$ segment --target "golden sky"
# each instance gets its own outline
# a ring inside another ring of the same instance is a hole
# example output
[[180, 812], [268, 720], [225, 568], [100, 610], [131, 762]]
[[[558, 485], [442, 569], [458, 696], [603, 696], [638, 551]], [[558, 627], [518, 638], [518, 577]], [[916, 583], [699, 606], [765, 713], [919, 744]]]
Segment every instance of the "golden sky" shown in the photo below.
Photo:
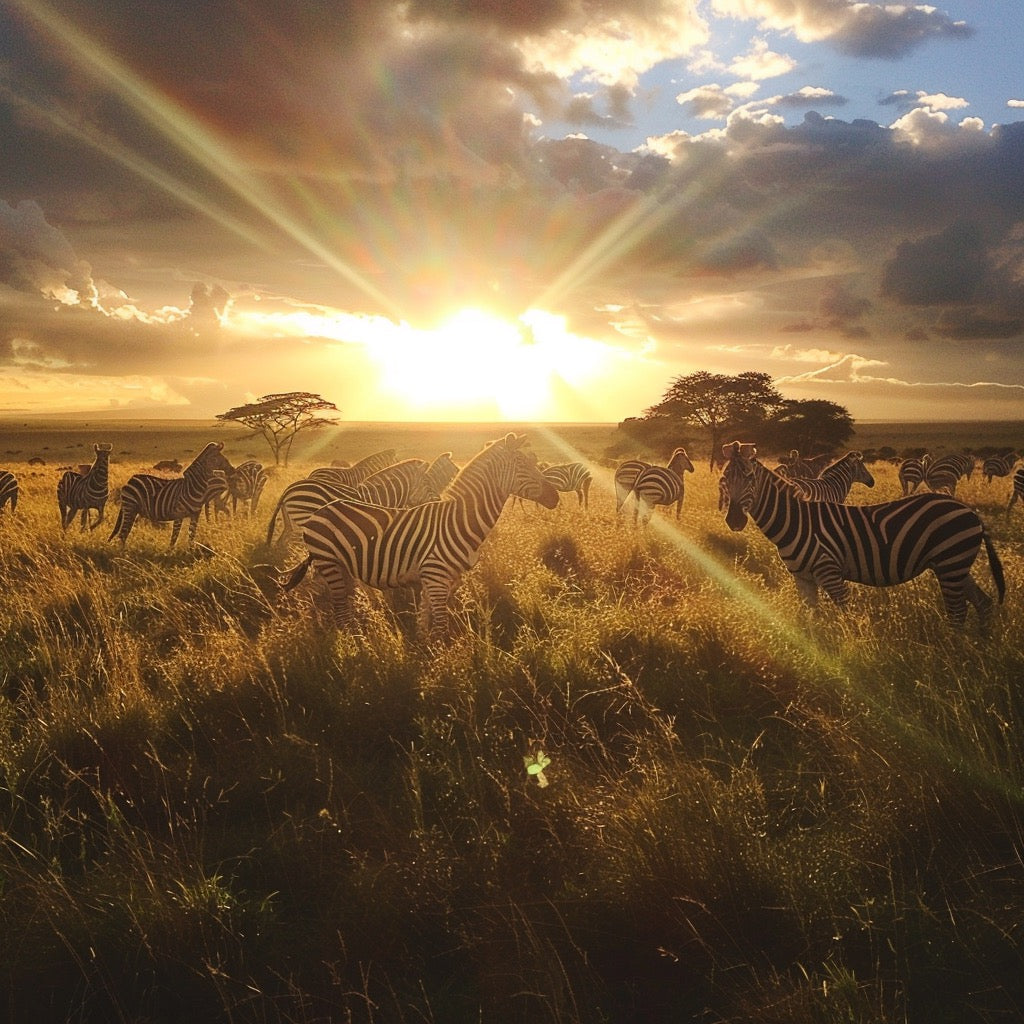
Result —
[[832, 399], [861, 419], [1020, 418], [1024, 393], [1024, 123], [1014, 121], [1024, 85], [1006, 38], [1021, 11], [1009, 1], [936, 7], [783, 0], [485, 2], [338, 2], [162, 3], [1, 0], [0, 14], [0, 413], [123, 411], [205, 417], [271, 392], [313, 390], [354, 420], [618, 421], [656, 403], [673, 377], [698, 370], [770, 372], [786, 397]]

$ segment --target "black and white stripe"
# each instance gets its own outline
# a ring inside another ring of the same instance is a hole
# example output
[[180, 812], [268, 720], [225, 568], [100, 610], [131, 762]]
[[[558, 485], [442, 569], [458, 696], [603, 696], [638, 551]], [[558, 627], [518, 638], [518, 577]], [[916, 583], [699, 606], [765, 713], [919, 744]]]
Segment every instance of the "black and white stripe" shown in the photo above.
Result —
[[510, 494], [516, 494], [552, 509], [558, 502], [558, 493], [540, 472], [533, 457], [522, 450], [526, 438], [512, 434], [487, 446], [463, 467], [442, 498], [407, 509], [393, 509], [340, 499], [329, 503], [311, 516], [302, 531], [309, 557], [292, 571], [284, 583], [285, 590], [295, 587], [312, 565], [326, 582], [335, 622], [342, 629], [353, 625], [353, 598], [357, 581], [381, 590], [417, 584], [422, 586], [424, 626], [433, 638], [445, 633], [448, 622], [447, 601], [464, 573], [476, 563], [481, 545], [492, 530]]
[[1012, 480], [1011, 492], [1007, 509], [1008, 513], [1014, 506], [1019, 499], [1024, 504], [1024, 466], [1014, 472]]
[[428, 498], [425, 476], [429, 464], [425, 459], [411, 458], [393, 464], [368, 476], [355, 487], [360, 500], [368, 503], [397, 508], [406, 507]]
[[224, 489], [233, 468], [224, 455], [222, 442], [210, 442], [183, 472], [181, 477], [170, 479], [149, 474], [134, 474], [122, 488], [119, 513], [109, 540], [118, 538], [123, 546], [138, 516], [154, 522], [173, 522], [170, 545], [175, 545], [183, 520], [190, 519], [188, 543], [193, 543], [201, 510]]
[[282, 492], [269, 521], [266, 539], [267, 547], [272, 544], [278, 518], [282, 518], [282, 538], [286, 539], [305, 524], [312, 515], [325, 505], [339, 498], [345, 498], [356, 501], [362, 500], [357, 489], [346, 485], [335, 485], [323, 480], [306, 478], [287, 485]]
[[816, 479], [830, 462], [831, 458], [828, 452], [807, 458], [802, 458], [797, 449], [790, 450], [789, 456], [781, 459], [777, 471], [781, 475], [789, 479]]
[[900, 482], [903, 495], [906, 496], [915, 492], [925, 481], [928, 468], [931, 462], [931, 455], [926, 453], [920, 458], [911, 457], [903, 460], [898, 467], [898, 478]]
[[863, 463], [863, 454], [858, 451], [851, 451], [825, 468], [817, 478], [794, 478], [789, 481], [798, 497], [804, 500], [840, 502], [846, 502], [853, 483], [862, 483], [869, 487], [874, 487], [874, 478]]
[[988, 457], [984, 461], [982, 470], [987, 483], [991, 483], [994, 477], [1006, 477], [1010, 475], [1020, 457], [1019, 453], [1013, 450]]
[[0, 470], [0, 512], [9, 504], [12, 513], [16, 510], [19, 494], [19, 489], [18, 482], [14, 474], [7, 470]]
[[97, 528], [105, 517], [105, 508], [109, 491], [109, 460], [113, 445], [109, 444], [94, 444], [95, 457], [93, 464], [83, 473], [70, 470], [64, 472], [57, 484], [57, 498], [63, 530], [67, 529], [74, 517], [76, 512], [80, 512], [80, 529], [84, 531], [89, 521], [89, 511], [95, 509], [99, 515], [94, 523], [89, 524], [91, 530]]
[[965, 623], [968, 601], [985, 620], [993, 603], [971, 577], [970, 571], [983, 543], [1001, 602], [1006, 591], [1002, 565], [976, 510], [950, 497], [936, 494], [918, 494], [870, 506], [800, 501], [788, 485], [756, 459], [756, 447], [735, 442], [723, 447], [729, 459], [722, 476], [727, 525], [736, 532], [744, 528], [749, 514], [764, 535], [776, 545], [802, 596], [814, 606], [820, 586], [839, 607], [848, 603], [848, 581], [874, 586], [887, 586], [906, 582], [930, 569], [937, 578], [948, 617], [956, 626]]
[[308, 479], [319, 480], [338, 486], [355, 486], [372, 474], [395, 463], [396, 455], [395, 449], [387, 449], [367, 456], [350, 467], [331, 466], [314, 469], [308, 475]]
[[683, 472], [694, 472], [694, 467], [684, 448], [676, 448], [667, 467], [651, 466], [644, 469], [635, 480], [632, 489], [636, 502], [634, 512], [634, 521], [647, 522], [651, 517], [654, 507], [659, 505], [668, 506], [675, 505], [675, 519], [680, 519], [685, 490]]
[[637, 478], [644, 469], [648, 468], [651, 464], [641, 460], [625, 460], [617, 466], [614, 475], [614, 485], [616, 497], [616, 512], [620, 513], [632, 490]]
[[590, 470], [584, 463], [575, 462], [543, 467], [542, 472], [543, 476], [554, 486], [555, 490], [561, 493], [575, 493], [578, 500], [578, 505], [589, 509], [589, 492], [592, 485], [592, 474]]
[[227, 487], [232, 503], [232, 512], [236, 513], [240, 502], [250, 515], [255, 514], [262, 494], [268, 481], [268, 475], [262, 464], [253, 460], [248, 460], [239, 464], [227, 478]]
[[924, 487], [936, 492], [944, 492], [951, 496], [955, 494], [955, 489], [961, 478], [965, 477], [969, 478], [974, 468], [974, 462], [973, 457], [961, 454], [951, 454], [932, 460], [925, 469]]

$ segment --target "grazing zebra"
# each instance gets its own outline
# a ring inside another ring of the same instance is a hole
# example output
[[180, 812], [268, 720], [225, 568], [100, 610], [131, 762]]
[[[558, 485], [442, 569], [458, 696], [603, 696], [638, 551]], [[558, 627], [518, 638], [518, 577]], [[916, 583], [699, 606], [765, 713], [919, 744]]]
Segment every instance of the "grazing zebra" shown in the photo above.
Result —
[[118, 538], [123, 547], [138, 515], [156, 522], [173, 522], [170, 546], [175, 544], [183, 521], [188, 518], [190, 522], [188, 544], [193, 544], [201, 510], [224, 489], [233, 468], [223, 453], [223, 442], [210, 442], [184, 471], [181, 477], [169, 479], [148, 474], [134, 474], [122, 488], [119, 513], [109, 540]]
[[320, 480], [337, 485], [355, 486], [372, 474], [393, 464], [396, 459], [396, 453], [394, 449], [386, 449], [366, 457], [350, 467], [339, 467], [333, 466], [314, 469], [308, 475], [308, 479]]
[[9, 502], [11, 513], [15, 511], [17, 506], [19, 493], [18, 483], [14, 474], [6, 470], [0, 470], [0, 512]]
[[66, 530], [73, 519], [76, 511], [80, 512], [80, 530], [84, 531], [89, 520], [89, 511], [96, 508], [98, 515], [96, 521], [90, 525], [90, 529], [95, 529], [103, 522], [108, 494], [109, 460], [112, 449], [112, 444], [94, 444], [95, 458], [93, 464], [82, 473], [69, 470], [63, 473], [57, 484], [57, 500], [61, 515], [62, 529]]
[[862, 452], [852, 450], [824, 469], [819, 477], [811, 479], [801, 478], [794, 478], [789, 481], [797, 496], [804, 500], [839, 502], [846, 502], [853, 483], [862, 483], [869, 487], [874, 487], [874, 478], [864, 464]]
[[756, 460], [756, 446], [734, 442], [723, 447], [729, 459], [722, 477], [726, 524], [734, 531], [743, 530], [749, 514], [764, 535], [775, 544], [802, 597], [814, 607], [819, 586], [839, 607], [848, 603], [848, 581], [874, 586], [889, 586], [909, 581], [930, 568], [938, 580], [947, 616], [955, 626], [965, 623], [968, 600], [985, 622], [993, 603], [969, 575], [983, 542], [1000, 601], [1006, 592], [1002, 564], [975, 510], [948, 496], [924, 493], [868, 506], [800, 501], [786, 483]]
[[950, 497], [954, 495], [956, 487], [962, 476], [969, 476], [973, 465], [973, 458], [965, 462], [966, 456], [942, 456], [930, 462], [925, 471], [924, 486], [929, 489], [936, 492], [946, 492]]
[[683, 472], [694, 472], [694, 467], [684, 448], [676, 448], [667, 467], [649, 466], [637, 476], [632, 488], [636, 501], [634, 509], [634, 522], [639, 520], [645, 523], [650, 520], [655, 505], [676, 506], [676, 519], [680, 519], [685, 490]]
[[903, 460], [898, 469], [898, 475], [903, 495], [907, 496], [911, 494], [925, 482], [928, 468], [931, 462], [931, 454], [925, 453], [920, 459], [911, 457]]
[[592, 473], [587, 466], [579, 462], [574, 462], [545, 467], [542, 471], [543, 476], [561, 493], [575, 492], [578, 500], [578, 505], [589, 510], [589, 492], [592, 485]]
[[248, 511], [250, 515], [255, 514], [260, 498], [268, 480], [268, 475], [262, 464], [253, 460], [249, 460], [239, 464], [227, 478], [228, 491], [232, 500], [232, 513], [237, 512], [238, 503], [248, 503]]
[[1020, 457], [1019, 452], [1011, 451], [986, 458], [983, 464], [983, 472], [987, 483], [991, 483], [994, 476], [1003, 477], [1009, 476]]
[[1024, 504], [1024, 466], [1015, 471], [1012, 480], [1012, 486], [1011, 493], [1007, 509], [1007, 513], [1013, 508], [1015, 503], [1019, 500]]
[[553, 509], [559, 501], [558, 491], [541, 475], [534, 457], [523, 450], [525, 438], [512, 433], [488, 445], [464, 466], [440, 499], [405, 509], [392, 509], [341, 499], [331, 502], [310, 517], [302, 531], [309, 556], [289, 573], [282, 585], [287, 591], [298, 584], [312, 564], [327, 584], [334, 620], [339, 628], [348, 629], [354, 621], [353, 598], [357, 580], [379, 590], [421, 583], [423, 597], [422, 624], [429, 638], [438, 638], [446, 632], [449, 620], [447, 601], [464, 573], [476, 563], [480, 547], [496, 523], [509, 495], [516, 494]]

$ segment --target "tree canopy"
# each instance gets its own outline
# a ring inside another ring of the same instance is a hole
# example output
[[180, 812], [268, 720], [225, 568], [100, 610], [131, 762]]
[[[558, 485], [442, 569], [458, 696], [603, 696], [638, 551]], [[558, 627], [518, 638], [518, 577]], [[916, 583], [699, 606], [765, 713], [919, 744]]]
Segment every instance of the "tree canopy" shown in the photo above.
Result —
[[847, 442], [854, 433], [854, 422], [846, 408], [829, 400], [817, 399], [802, 400], [785, 400], [773, 416], [766, 432], [766, 443], [780, 449], [795, 449], [806, 455], [831, 452]]
[[337, 406], [318, 395], [306, 392], [285, 393], [265, 395], [255, 402], [234, 408], [217, 415], [217, 419], [240, 423], [252, 429], [251, 437], [262, 436], [273, 452], [276, 465], [287, 464], [294, 438], [301, 431], [336, 423], [337, 419], [321, 417], [315, 414], [326, 411], [337, 411]]
[[699, 371], [673, 379], [660, 402], [645, 411], [645, 420], [676, 428], [697, 427], [708, 434], [711, 466], [723, 442], [729, 439], [726, 433], [757, 430], [784, 401], [767, 373], [748, 371], [735, 376]]

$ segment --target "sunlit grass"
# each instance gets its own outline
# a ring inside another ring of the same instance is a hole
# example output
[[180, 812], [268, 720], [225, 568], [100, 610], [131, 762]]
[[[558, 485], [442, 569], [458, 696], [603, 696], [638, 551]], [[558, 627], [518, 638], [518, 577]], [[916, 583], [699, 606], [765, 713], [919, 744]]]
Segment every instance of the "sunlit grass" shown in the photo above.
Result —
[[[609, 487], [595, 487], [591, 511], [508, 507], [455, 598], [452, 641], [430, 648], [417, 639], [407, 605], [368, 600], [363, 637], [338, 635], [323, 612], [315, 579], [285, 598], [260, 585], [254, 564], [293, 556], [261, 549], [267, 515], [289, 474], [274, 477], [258, 517], [201, 521], [197, 549], [167, 548], [168, 532], [140, 523], [123, 549], [107, 540], [116, 506], [95, 533], [60, 532], [50, 476], [29, 477], [17, 516], [1, 522], [0, 867], [4, 932], [0, 955], [15, 1020], [666, 1021], [896, 1022], [1012, 1019], [1024, 1003], [1019, 907], [1024, 888], [1021, 662], [1024, 510], [1006, 517], [998, 486], [971, 479], [960, 496], [977, 503], [1004, 559], [1009, 593], [989, 636], [948, 628], [932, 578], [888, 590], [857, 589], [848, 613], [806, 611], [775, 551], [753, 527], [732, 535], [717, 512], [717, 481], [703, 465], [689, 477], [681, 522], [660, 510], [646, 529], [616, 516]], [[872, 500], [894, 496], [896, 469], [879, 465]], [[528, 769], [542, 750], [546, 787]]]

